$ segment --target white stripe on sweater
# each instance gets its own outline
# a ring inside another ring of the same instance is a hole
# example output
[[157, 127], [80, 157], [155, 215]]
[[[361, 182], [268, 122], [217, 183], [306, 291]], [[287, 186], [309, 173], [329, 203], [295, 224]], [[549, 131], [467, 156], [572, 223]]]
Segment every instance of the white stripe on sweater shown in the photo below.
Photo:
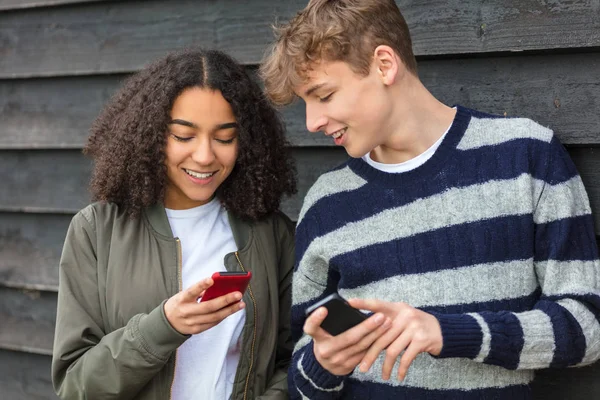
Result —
[[549, 367], [554, 355], [555, 349], [555, 342], [553, 326], [550, 317], [544, 312], [540, 310], [534, 310], [521, 313], [513, 313], [518, 319], [522, 328], [524, 337], [524, 344], [520, 356], [518, 369], [537, 369]]
[[557, 303], [566, 309], [572, 314], [579, 324], [582, 330], [586, 340], [586, 345], [585, 356], [578, 366], [582, 366], [590, 364], [597, 360], [600, 355], [600, 333], [600, 325], [594, 314], [584, 305], [572, 299], [566, 299], [560, 300]]
[[319, 200], [325, 197], [338, 193], [355, 190], [367, 183], [364, 179], [354, 173], [347, 165], [345, 168], [323, 174], [311, 188], [308, 192], [304, 199], [302, 208], [298, 218], [298, 225], [302, 220], [307, 210], [315, 204]]
[[[405, 302], [414, 307], [440, 306], [472, 303], [506, 299], [512, 299], [529, 295], [538, 288], [537, 279], [533, 266], [533, 259], [503, 262], [489, 263], [471, 266], [410, 275], [397, 275], [351, 289], [340, 289], [340, 294], [346, 298], [369, 298], [376, 297], [380, 300], [392, 302]], [[393, 269], [393, 266], [387, 266], [383, 269]]]
[[586, 261], [575, 260], [571, 261], [564, 261], [548, 260], [535, 263], [539, 283], [543, 290], [544, 295], [550, 296], [571, 295], [582, 295], [589, 294], [600, 295], [598, 288], [600, 287], [600, 260]]
[[367, 373], [361, 373], [357, 367], [351, 376], [352, 379], [394, 386], [405, 386], [433, 390], [471, 390], [484, 388], [503, 387], [514, 385], [524, 385], [530, 383], [533, 378], [533, 371], [529, 370], [517, 371], [509, 370], [498, 366], [485, 364], [464, 358], [455, 358], [435, 359], [426, 353], [419, 354], [409, 369], [405, 379], [401, 382], [397, 380], [398, 361], [392, 372], [392, 378], [388, 381], [382, 380], [382, 369], [385, 355], [384, 351]]
[[485, 119], [472, 117], [470, 124], [457, 147], [460, 150], [466, 150], [478, 148], [485, 146], [495, 145], [517, 139], [537, 139], [549, 143], [552, 139], [553, 134], [552, 130], [546, 128], [531, 120], [524, 118], [495, 118]]
[[303, 353], [297, 363], [297, 367], [303, 378], [309, 382], [315, 389], [326, 392], [338, 392], [342, 390], [344, 385], [344, 382], [340, 383], [340, 385], [339, 385], [334, 388], [323, 388], [318, 386], [305, 372], [302, 363], [304, 357], [304, 353]]
[[566, 181], [555, 185], [547, 184], [543, 191], [542, 198], [534, 214], [534, 222], [538, 224], [550, 222], [570, 217], [585, 215], [591, 213], [589, 202], [581, 179], [578, 175]]
[[491, 347], [491, 335], [489, 327], [487, 323], [482, 316], [476, 313], [469, 313], [468, 315], [472, 316], [478, 323], [481, 329], [482, 333], [482, 342], [481, 346], [480, 351], [473, 361], [482, 362], [488, 357]]

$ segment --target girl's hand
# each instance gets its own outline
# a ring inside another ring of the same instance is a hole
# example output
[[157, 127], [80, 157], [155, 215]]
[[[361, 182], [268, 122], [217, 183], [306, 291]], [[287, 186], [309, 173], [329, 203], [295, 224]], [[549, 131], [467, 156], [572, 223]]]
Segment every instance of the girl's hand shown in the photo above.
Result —
[[182, 334], [197, 334], [207, 330], [215, 326], [227, 317], [244, 308], [245, 304], [241, 300], [243, 295], [239, 292], [233, 292], [205, 302], [198, 302], [198, 298], [204, 294], [205, 290], [212, 286], [214, 282], [211, 278], [207, 278], [180, 292], [167, 300], [164, 306], [165, 313], [168, 321], [176, 330]]

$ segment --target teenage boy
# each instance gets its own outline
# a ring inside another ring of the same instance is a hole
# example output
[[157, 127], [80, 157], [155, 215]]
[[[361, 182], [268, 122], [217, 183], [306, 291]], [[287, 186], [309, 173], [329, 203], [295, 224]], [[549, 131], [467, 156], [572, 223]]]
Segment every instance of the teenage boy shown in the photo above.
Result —
[[[459, 106], [449, 107], [436, 100], [420, 82], [407, 25], [393, 0], [315, 0], [278, 31], [278, 38], [260, 70], [272, 101], [284, 105], [299, 96], [306, 104], [306, 125], [311, 132], [323, 131], [352, 156], [346, 163], [320, 177], [305, 198], [297, 226], [297, 256], [293, 287], [292, 328], [296, 344], [289, 379], [292, 397], [307, 399], [516, 399], [529, 398], [534, 369], [587, 365], [600, 356], [600, 268], [590, 207], [582, 182], [569, 156], [551, 131], [528, 119], [495, 117]], [[354, 307], [374, 313], [365, 322], [335, 337], [319, 327], [326, 315], [324, 308], [305, 318], [305, 309], [335, 291], [348, 298]]]

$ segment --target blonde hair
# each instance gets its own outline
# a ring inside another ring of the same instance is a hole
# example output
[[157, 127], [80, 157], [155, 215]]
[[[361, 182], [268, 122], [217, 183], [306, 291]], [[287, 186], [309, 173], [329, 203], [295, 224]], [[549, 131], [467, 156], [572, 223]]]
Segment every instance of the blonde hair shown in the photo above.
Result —
[[347, 63], [354, 72], [363, 76], [368, 75], [375, 48], [380, 45], [388, 45], [395, 51], [408, 70], [416, 76], [418, 67], [412, 50], [412, 43], [408, 27], [399, 9], [393, 0], [311, 0], [308, 5], [286, 24], [274, 27], [277, 39], [267, 53], [260, 68], [260, 74], [264, 81], [267, 94], [274, 104], [283, 105], [291, 103], [295, 97], [293, 89], [304, 82], [308, 71], [315, 65], [322, 61], [342, 61]]

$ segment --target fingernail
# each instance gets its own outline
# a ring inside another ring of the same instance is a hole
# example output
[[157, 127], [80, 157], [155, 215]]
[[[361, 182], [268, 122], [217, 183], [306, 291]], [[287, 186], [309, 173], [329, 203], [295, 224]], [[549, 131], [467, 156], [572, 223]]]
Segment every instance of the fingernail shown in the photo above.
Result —
[[245, 303], [241, 302], [239, 304], [239, 309], [241, 309], [245, 308]]
[[383, 326], [384, 329], [389, 329], [387, 328], [391, 327], [391, 320], [388, 318], [387, 318], [384, 323]]
[[240, 300], [242, 297], [242, 296], [240, 293], [236, 293], [234, 297], [235, 297], [236, 300]]
[[378, 324], [381, 324], [379, 323], [383, 322], [384, 316], [381, 314], [376, 314], [375, 319], [374, 317], [374, 321]]
[[364, 373], [368, 372], [367, 364], [366, 362], [362, 362], [360, 366], [360, 371]]

